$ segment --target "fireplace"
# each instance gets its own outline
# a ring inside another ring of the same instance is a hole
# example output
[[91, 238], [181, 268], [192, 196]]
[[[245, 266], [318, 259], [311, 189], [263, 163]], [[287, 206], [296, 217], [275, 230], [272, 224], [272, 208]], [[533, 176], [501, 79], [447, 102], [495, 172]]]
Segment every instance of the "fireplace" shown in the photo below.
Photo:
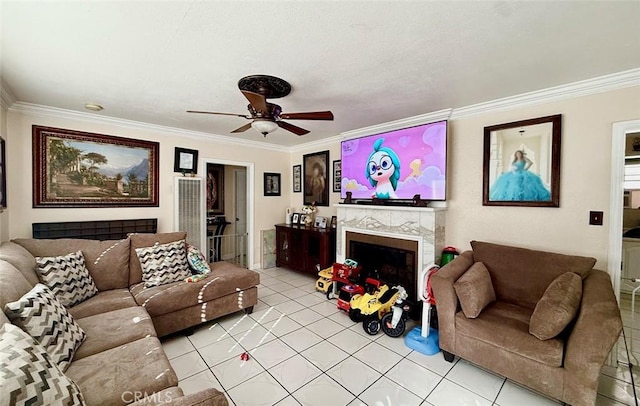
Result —
[[351, 232], [346, 233], [346, 256], [357, 261], [367, 271], [376, 271], [381, 280], [390, 285], [400, 285], [404, 287], [411, 298], [415, 298], [417, 290], [417, 278], [416, 271], [418, 248], [418, 242], [394, 238]]
[[359, 261], [368, 269], [377, 269], [385, 282], [392, 284], [401, 284], [409, 292], [411, 299], [416, 299], [418, 272], [431, 263], [439, 263], [441, 252], [445, 245], [445, 220], [446, 208], [405, 207], [338, 204], [337, 209], [338, 227], [337, 231], [336, 258], [339, 263], [349, 257]]

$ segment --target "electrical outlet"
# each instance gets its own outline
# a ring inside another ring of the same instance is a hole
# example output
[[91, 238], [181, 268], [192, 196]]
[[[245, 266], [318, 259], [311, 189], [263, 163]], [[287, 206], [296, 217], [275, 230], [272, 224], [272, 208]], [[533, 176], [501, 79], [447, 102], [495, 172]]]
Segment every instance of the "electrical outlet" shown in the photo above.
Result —
[[601, 211], [590, 211], [589, 216], [589, 224], [591, 225], [595, 225], [602, 226], [603, 224], [603, 212]]

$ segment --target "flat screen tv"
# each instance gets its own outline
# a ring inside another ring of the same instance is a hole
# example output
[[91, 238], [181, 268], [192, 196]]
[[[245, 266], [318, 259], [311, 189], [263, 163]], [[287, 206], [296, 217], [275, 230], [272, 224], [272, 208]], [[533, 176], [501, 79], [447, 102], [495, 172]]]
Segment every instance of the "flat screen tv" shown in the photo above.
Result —
[[341, 145], [342, 172], [341, 187], [341, 197], [346, 199], [346, 193], [351, 191], [353, 200], [371, 200], [375, 198], [385, 200], [410, 200], [419, 193], [421, 200], [446, 200], [447, 120], [343, 141]]

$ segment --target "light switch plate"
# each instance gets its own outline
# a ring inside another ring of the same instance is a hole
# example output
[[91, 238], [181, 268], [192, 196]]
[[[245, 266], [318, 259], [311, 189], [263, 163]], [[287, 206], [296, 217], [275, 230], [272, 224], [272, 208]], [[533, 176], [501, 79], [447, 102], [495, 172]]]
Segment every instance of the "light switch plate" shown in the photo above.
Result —
[[602, 226], [603, 224], [603, 212], [601, 211], [590, 211], [589, 216], [589, 224], [591, 225], [595, 225]]

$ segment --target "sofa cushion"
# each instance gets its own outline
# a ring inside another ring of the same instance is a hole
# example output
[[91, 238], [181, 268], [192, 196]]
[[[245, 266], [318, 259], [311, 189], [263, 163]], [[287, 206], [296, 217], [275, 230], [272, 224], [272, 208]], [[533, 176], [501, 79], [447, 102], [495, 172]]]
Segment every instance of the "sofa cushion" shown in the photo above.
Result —
[[475, 262], [454, 284], [454, 288], [459, 299], [463, 311], [466, 317], [471, 318], [476, 318], [487, 305], [496, 300], [495, 294], [489, 273], [484, 264], [480, 262]]
[[533, 310], [549, 285], [555, 278], [564, 273], [569, 272], [577, 273], [584, 279], [589, 273], [595, 264], [596, 260], [592, 258], [559, 254], [475, 241], [471, 241], [475, 262], [483, 262], [490, 273], [497, 300], [519, 305]]
[[143, 275], [142, 278], [147, 288], [184, 280], [192, 275], [187, 259], [186, 244], [184, 240], [174, 242], [165, 244], [156, 244], [151, 247], [139, 248], [135, 250], [141, 265]]
[[75, 381], [82, 392], [88, 405], [122, 405], [131, 401], [122, 396], [129, 393], [154, 393], [177, 385], [177, 378], [162, 348], [159, 340], [154, 337], [148, 337], [74, 361], [66, 371], [66, 375]]
[[129, 239], [119, 240], [107, 240], [103, 241], [80, 239], [15, 239], [14, 242], [22, 246], [35, 256], [42, 257], [49, 257], [65, 255], [73, 252], [82, 251], [85, 259], [85, 264], [95, 282], [97, 289], [103, 291], [129, 287], [129, 266], [130, 244]]
[[64, 375], [50, 356], [34, 339], [18, 327], [8, 323], [0, 326], [0, 375], [2, 379], [0, 386], [0, 405], [84, 405], [83, 396], [75, 383]]
[[0, 309], [4, 309], [5, 305], [10, 302], [14, 302], [20, 299], [24, 295], [31, 290], [33, 286], [29, 282], [18, 269], [6, 261], [0, 260]]
[[67, 309], [69, 313], [77, 319], [104, 313], [119, 309], [131, 307], [136, 307], [137, 305], [128, 289], [115, 289], [101, 292], [87, 300]]
[[140, 262], [136, 253], [135, 249], [139, 248], [150, 247], [157, 243], [164, 244], [186, 239], [186, 232], [174, 232], [170, 233], [136, 233], [129, 236], [131, 246], [129, 264], [130, 269], [129, 278], [129, 286], [142, 282], [142, 270]]
[[78, 348], [74, 356], [73, 361], [141, 339], [147, 337], [155, 337], [156, 333], [152, 322], [147, 312], [141, 306], [137, 306], [112, 311], [93, 316], [77, 319], [77, 322], [87, 335], [85, 342]]
[[[152, 317], [169, 313], [199, 304], [259, 285], [259, 273], [222, 261], [211, 264], [212, 271], [203, 279], [197, 282], [188, 283], [183, 281], [149, 288], [145, 288], [143, 283], [132, 286], [130, 291], [139, 305], [144, 306]], [[245, 307], [239, 306], [239, 310]]]
[[17, 301], [6, 304], [5, 313], [10, 320], [28, 333], [40, 343], [64, 372], [67, 368], [76, 350], [86, 338], [86, 334], [47, 286], [38, 284]]
[[23, 247], [13, 242], [5, 242], [0, 245], [0, 259], [8, 262], [21, 272], [25, 278], [31, 285], [31, 287], [35, 286], [39, 281], [36, 271], [36, 265], [35, 256]]
[[582, 297], [582, 280], [579, 275], [569, 272], [557, 277], [549, 286], [535, 308], [530, 321], [529, 332], [541, 340], [546, 340], [555, 337], [560, 334], [575, 317], [579, 309]]
[[81, 250], [76, 252], [62, 256], [52, 257], [36, 257], [37, 268], [41, 281], [50, 288], [64, 306], [69, 307], [81, 302], [93, 296], [98, 293], [94, 281], [85, 265], [84, 257]]
[[[488, 305], [476, 319], [468, 319], [462, 312], [458, 312], [455, 319], [456, 333], [477, 340], [493, 345], [503, 351], [507, 351], [553, 367], [558, 367], [562, 366], [564, 342], [556, 338], [544, 341], [538, 339], [529, 333], [529, 322], [532, 311], [526, 308], [503, 302], [498, 301]], [[487, 356], [494, 356], [494, 354], [487, 354]]]

